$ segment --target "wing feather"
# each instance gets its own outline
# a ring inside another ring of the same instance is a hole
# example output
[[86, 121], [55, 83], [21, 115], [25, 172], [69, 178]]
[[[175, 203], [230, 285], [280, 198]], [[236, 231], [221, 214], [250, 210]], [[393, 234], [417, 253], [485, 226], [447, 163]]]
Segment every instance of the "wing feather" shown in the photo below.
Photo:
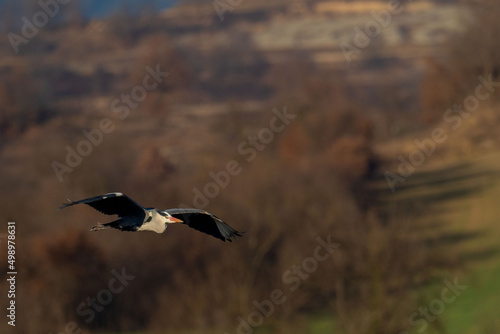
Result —
[[232, 239], [236, 240], [238, 236], [241, 237], [243, 232], [239, 232], [235, 230], [219, 218], [212, 214], [204, 210], [188, 208], [186, 209], [172, 209], [164, 210], [174, 217], [182, 220], [184, 224], [188, 225], [189, 227], [199, 231], [213, 236], [223, 241], [232, 241]]
[[59, 210], [77, 204], [86, 204], [100, 212], [107, 215], [117, 215], [121, 217], [133, 215], [145, 215], [145, 211], [143, 207], [127, 196], [118, 192], [114, 193], [110, 193], [76, 201], [68, 200], [71, 202], [63, 205], [57, 209]]

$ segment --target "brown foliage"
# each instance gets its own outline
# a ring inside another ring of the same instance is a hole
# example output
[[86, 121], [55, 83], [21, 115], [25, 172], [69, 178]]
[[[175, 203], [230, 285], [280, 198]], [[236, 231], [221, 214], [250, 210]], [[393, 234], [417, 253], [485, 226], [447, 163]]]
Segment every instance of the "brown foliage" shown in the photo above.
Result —
[[[103, 287], [101, 280], [97, 279], [106, 268], [105, 259], [102, 253], [95, 244], [91, 243], [88, 234], [72, 230], [63, 232], [51, 237], [39, 237], [34, 240], [28, 250], [21, 254], [25, 255], [18, 261], [23, 264], [24, 272], [21, 282], [18, 299], [24, 306], [19, 308], [19, 319], [30, 318], [32, 321], [20, 322], [16, 327], [21, 328], [25, 332], [35, 332], [43, 327], [48, 331], [56, 331], [64, 328], [67, 322], [76, 320], [76, 307], [89, 296], [94, 295]], [[103, 319], [98, 317], [95, 322], [103, 324]], [[29, 300], [33, 303], [22, 303]]]
[[455, 103], [460, 102], [461, 87], [456, 73], [451, 69], [433, 59], [429, 59], [427, 62], [427, 72], [421, 84], [421, 102], [423, 110], [422, 116], [422, 121], [429, 124], [442, 120], [443, 113]]
[[[26, 69], [19, 67], [11, 69], [2, 75], [2, 81], [0, 84], [0, 135], [9, 138], [17, 135], [29, 127], [47, 120], [51, 115], [47, 106], [46, 96], [41, 93], [42, 89], [37, 81], [31, 77], [33, 73]], [[30, 99], [25, 97], [30, 95]]]
[[332, 144], [329, 148], [325, 150], [324, 157], [324, 163], [327, 168], [331, 168], [334, 173], [350, 180], [360, 180], [369, 173], [371, 154], [369, 144], [366, 139], [360, 136], [346, 136], [340, 138]]
[[[88, 92], [67, 102], [72, 112], [49, 125], [40, 124], [40, 130], [20, 138], [0, 155], [0, 162], [7, 167], [0, 184], [7, 190], [0, 196], [3, 219], [22, 219], [24, 249], [20, 250], [24, 271], [18, 299], [21, 305], [19, 318], [32, 320], [19, 325], [24, 332], [60, 331], [68, 321], [76, 321], [80, 327], [103, 331], [159, 330], [234, 331], [238, 325], [237, 316], [245, 317], [256, 309], [252, 302], [267, 299], [273, 289], [283, 289], [288, 300], [264, 324], [277, 330], [301, 330], [301, 318], [318, 311], [329, 312], [338, 319], [342, 331], [355, 334], [396, 333], [405, 328], [403, 321], [411, 313], [413, 289], [431, 278], [441, 258], [414, 231], [414, 220], [383, 211], [368, 192], [369, 205], [360, 205], [360, 193], [365, 191], [374, 162], [371, 122], [347, 96], [342, 79], [329, 77], [306, 62], [291, 61], [269, 70], [266, 82], [258, 81], [268, 69], [260, 53], [235, 48], [225, 55], [215, 48], [210, 56], [216, 67], [208, 70], [206, 95], [215, 83], [220, 84], [211, 97], [195, 95], [199, 101], [226, 98], [228, 88], [236, 81], [241, 87], [230, 91], [237, 96], [245, 96], [246, 82], [238, 79], [240, 68], [256, 90], [251, 96], [262, 96], [259, 89], [267, 85], [273, 88], [275, 106], [287, 105], [289, 111], [299, 116], [250, 163], [235, 152], [244, 135], [269, 122], [268, 115], [233, 116], [224, 126], [214, 126], [214, 117], [193, 113], [186, 117], [178, 112], [175, 125], [164, 111], [172, 101], [191, 102], [171, 95], [179, 89], [196, 95], [189, 88], [191, 65], [162, 34], [137, 42], [133, 27], [123, 27], [112, 32], [131, 45], [140, 44], [137, 66], [111, 77], [111, 86], [103, 85], [94, 93], [107, 102], [119, 96], [116, 92], [141, 83], [148, 65], [163, 64], [173, 75], [141, 105], [145, 112], [134, 112], [122, 123], [109, 113], [109, 103], [99, 112], [87, 110]], [[56, 216], [55, 209], [67, 194], [74, 199], [111, 191], [124, 191], [142, 204], [164, 208], [193, 199], [193, 187], [203, 189], [210, 171], [221, 170], [230, 160], [238, 160], [242, 169], [206, 208], [238, 229], [247, 231], [240, 241], [228, 245], [181, 225], [169, 227], [165, 235], [108, 231], [90, 234], [88, 227], [104, 217], [84, 206], [75, 207]], [[59, 184], [50, 167], [53, 160], [63, 161], [65, 145], [75, 147], [82, 138], [81, 129], [91, 127], [103, 117], [114, 117], [116, 129]], [[125, 267], [137, 278], [87, 325], [75, 312], [77, 305], [107, 286], [110, 270]], [[341, 246], [293, 291], [283, 279], [285, 273], [312, 255], [319, 238], [329, 238]], [[6, 119], [16, 122], [40, 105], [25, 98], [20, 89], [29, 79], [22, 77], [12, 95], [9, 87], [0, 87], [0, 98], [13, 107], [14, 115], [2, 109], [1, 127]], [[183, 151], [185, 141], [196, 142], [196, 148], [182, 153], [178, 168], [174, 169], [167, 163], [161, 145]], [[170, 137], [165, 124], [175, 126], [179, 135]], [[246, 67], [239, 57], [246, 57], [251, 66]], [[207, 129], [216, 129], [207, 137], [202, 135]], [[198, 60], [199, 54], [193, 53], [190, 57]], [[78, 230], [67, 230], [69, 224]]]
[[[427, 73], [421, 84], [421, 99], [423, 110], [422, 118], [426, 122], [433, 122], [441, 120], [444, 112], [455, 104], [461, 103], [466, 96], [474, 93], [474, 88], [479, 84], [478, 77], [482, 76], [486, 79], [491, 76], [494, 80], [498, 80], [500, 73], [500, 48], [496, 38], [500, 33], [500, 23], [498, 19], [500, 12], [500, 3], [493, 1], [470, 1], [467, 7], [468, 11], [464, 15], [463, 20], [464, 24], [461, 31], [447, 41], [444, 58], [427, 60]], [[493, 96], [488, 100], [491, 102], [497, 99]]]

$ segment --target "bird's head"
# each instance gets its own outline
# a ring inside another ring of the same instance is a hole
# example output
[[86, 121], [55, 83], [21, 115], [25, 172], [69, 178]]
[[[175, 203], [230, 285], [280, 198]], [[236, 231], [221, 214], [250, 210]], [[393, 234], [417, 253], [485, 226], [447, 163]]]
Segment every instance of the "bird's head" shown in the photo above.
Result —
[[176, 223], [183, 223], [183, 221], [174, 217], [167, 212], [165, 211], [158, 211], [159, 214], [164, 218], [164, 222], [167, 224]]

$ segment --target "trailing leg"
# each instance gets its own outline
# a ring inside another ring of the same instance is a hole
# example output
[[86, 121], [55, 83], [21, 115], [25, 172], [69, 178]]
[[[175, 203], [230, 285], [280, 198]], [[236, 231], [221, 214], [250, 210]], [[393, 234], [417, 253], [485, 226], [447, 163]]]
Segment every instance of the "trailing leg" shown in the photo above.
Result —
[[97, 231], [113, 228], [117, 229], [122, 230], [121, 225], [120, 227], [121, 219], [119, 219], [108, 223], [103, 224], [99, 223], [97, 224], [99, 225], [94, 226], [89, 230], [91, 231]]

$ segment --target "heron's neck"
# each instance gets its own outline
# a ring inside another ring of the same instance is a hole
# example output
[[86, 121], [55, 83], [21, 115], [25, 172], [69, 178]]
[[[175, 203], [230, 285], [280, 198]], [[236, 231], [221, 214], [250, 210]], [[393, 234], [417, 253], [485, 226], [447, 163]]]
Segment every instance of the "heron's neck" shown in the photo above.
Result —
[[146, 209], [147, 212], [144, 224], [137, 230], [144, 231], [152, 231], [158, 233], [163, 233], [166, 229], [166, 218], [159, 214], [157, 210], [155, 209]]

